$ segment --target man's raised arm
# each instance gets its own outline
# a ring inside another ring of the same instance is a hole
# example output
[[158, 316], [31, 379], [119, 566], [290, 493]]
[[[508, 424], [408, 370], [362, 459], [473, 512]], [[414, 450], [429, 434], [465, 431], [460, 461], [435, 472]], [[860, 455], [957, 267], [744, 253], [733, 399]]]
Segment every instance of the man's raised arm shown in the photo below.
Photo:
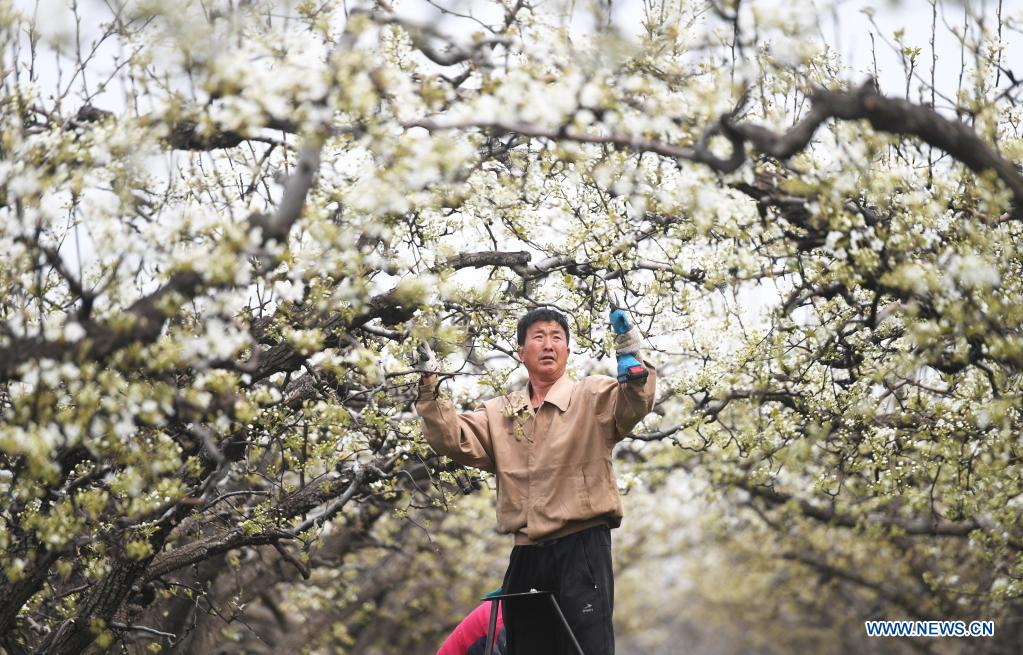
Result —
[[439, 382], [436, 374], [439, 367], [430, 347], [424, 343], [418, 347], [420, 369], [424, 370], [419, 387], [419, 392], [415, 407], [420, 417], [423, 433], [430, 445], [436, 452], [464, 465], [494, 472], [493, 449], [487, 415], [482, 407], [468, 413], [458, 414], [450, 400], [437, 398]]
[[632, 324], [627, 313], [621, 309], [614, 309], [610, 315], [610, 323], [616, 335], [615, 340], [617, 363], [617, 377], [619, 384], [610, 390], [609, 404], [612, 409], [615, 426], [615, 442], [619, 441], [625, 437], [640, 420], [652, 410], [656, 391], [656, 369], [651, 363], [640, 356], [642, 336], [638, 328]]

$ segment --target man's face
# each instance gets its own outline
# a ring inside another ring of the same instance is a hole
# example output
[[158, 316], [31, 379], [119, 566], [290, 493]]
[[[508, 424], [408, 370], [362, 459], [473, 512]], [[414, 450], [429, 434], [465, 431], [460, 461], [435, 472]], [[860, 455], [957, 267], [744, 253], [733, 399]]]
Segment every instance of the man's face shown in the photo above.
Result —
[[552, 383], [562, 376], [566, 368], [569, 351], [566, 332], [557, 321], [539, 321], [530, 325], [526, 331], [524, 344], [518, 348], [518, 353], [526, 368], [531, 380]]

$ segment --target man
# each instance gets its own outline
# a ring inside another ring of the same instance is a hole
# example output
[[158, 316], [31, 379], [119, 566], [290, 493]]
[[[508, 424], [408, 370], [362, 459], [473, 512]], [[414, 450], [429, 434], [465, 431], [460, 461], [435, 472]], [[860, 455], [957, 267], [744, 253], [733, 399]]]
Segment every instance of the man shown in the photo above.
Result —
[[[518, 323], [518, 354], [530, 377], [526, 389], [487, 401], [473, 412], [457, 414], [451, 402], [437, 398], [437, 379], [431, 372], [423, 375], [416, 407], [427, 440], [436, 451], [462, 464], [496, 474], [498, 531], [514, 535], [515, 543], [502, 587], [506, 594], [534, 590], [553, 591], [585, 655], [612, 655], [615, 649], [612, 622], [613, 600], [610, 529], [620, 526], [623, 510], [611, 463], [611, 450], [653, 407], [656, 373], [650, 363], [636, 359], [642, 338], [623, 310], [612, 311], [619, 365], [619, 379], [596, 374], [575, 382], [564, 376], [569, 352], [569, 328], [565, 317], [550, 308], [529, 311]], [[504, 616], [510, 655], [557, 655], [572, 652], [569, 638], [548, 603], [512, 599], [505, 603]], [[436, 372], [436, 362], [427, 351], [424, 370]]]

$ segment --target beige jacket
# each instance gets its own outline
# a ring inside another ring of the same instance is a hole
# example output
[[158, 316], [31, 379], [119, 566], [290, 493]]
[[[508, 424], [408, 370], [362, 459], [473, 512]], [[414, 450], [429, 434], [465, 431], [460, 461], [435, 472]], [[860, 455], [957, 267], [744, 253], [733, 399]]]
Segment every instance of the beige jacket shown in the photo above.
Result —
[[489, 400], [472, 412], [458, 414], [449, 400], [437, 398], [435, 385], [422, 385], [416, 406], [427, 441], [438, 452], [459, 463], [495, 473], [497, 481], [497, 516], [499, 532], [515, 534], [517, 544], [528, 544], [562, 536], [602, 523], [618, 528], [624, 513], [611, 462], [611, 450], [653, 407], [657, 374], [651, 363], [643, 361], [650, 373], [646, 381], [620, 384], [613, 378], [596, 374], [575, 382], [564, 376], [557, 381], [534, 416], [530, 407], [527, 389]]

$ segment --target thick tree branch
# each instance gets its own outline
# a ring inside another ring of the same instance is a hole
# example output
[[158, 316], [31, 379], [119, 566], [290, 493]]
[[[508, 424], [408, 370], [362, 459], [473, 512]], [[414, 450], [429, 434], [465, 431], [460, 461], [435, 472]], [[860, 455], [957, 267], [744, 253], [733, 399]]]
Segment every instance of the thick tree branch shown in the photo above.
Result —
[[312, 187], [314, 177], [319, 167], [322, 144], [318, 139], [314, 142], [308, 143], [301, 149], [295, 169], [287, 181], [282, 198], [274, 214], [270, 216], [261, 214], [254, 215], [250, 220], [253, 225], [262, 228], [262, 240], [263, 246], [271, 241], [284, 242], [292, 227], [300, 216], [309, 191]]
[[85, 650], [95, 639], [93, 620], [98, 619], [106, 623], [110, 621], [130, 593], [134, 583], [144, 571], [149, 563], [149, 559], [136, 560], [119, 558], [111, 564], [111, 572], [90, 588], [89, 592], [78, 607], [76, 616], [61, 623], [40, 645], [38, 652], [50, 655], [75, 655]]
[[[748, 141], [759, 151], [778, 159], [787, 159], [809, 146], [818, 127], [829, 119], [866, 120], [879, 131], [916, 137], [949, 154], [975, 172], [993, 171], [1013, 193], [1015, 204], [1013, 216], [1020, 219], [1023, 209], [1023, 176], [1015, 165], [1001, 156], [969, 126], [946, 118], [929, 107], [884, 96], [877, 91], [872, 79], [853, 92], [817, 89], [810, 93], [811, 109], [801, 121], [785, 132], [776, 132], [758, 124], [736, 122], [732, 113], [726, 114], [704, 132], [697, 147], [680, 147], [660, 141], [620, 133], [594, 134], [574, 132], [566, 125], [556, 128], [547, 128], [520, 121], [460, 121], [444, 122], [426, 119], [404, 123], [405, 128], [420, 127], [430, 131], [475, 128], [491, 131], [498, 134], [515, 134], [552, 140], [611, 145], [616, 147], [701, 163], [723, 173], [734, 172], [747, 160], [745, 145]], [[711, 138], [723, 135], [733, 145], [731, 154], [726, 160], [714, 155], [709, 148]]]
[[10, 634], [20, 610], [37, 591], [44, 582], [49, 572], [50, 567], [64, 554], [55, 549], [49, 549], [41, 546], [37, 561], [28, 570], [24, 571], [21, 578], [13, 583], [3, 574], [3, 583], [0, 587], [4, 592], [0, 597], [0, 635], [6, 635]]
[[821, 507], [803, 499], [762, 486], [752, 484], [742, 478], [732, 483], [737, 487], [776, 506], [786, 505], [794, 501], [803, 515], [828, 524], [851, 528], [855, 528], [865, 523], [878, 524], [901, 531], [908, 535], [927, 536], [968, 537], [972, 532], [983, 527], [974, 520], [962, 522], [951, 522], [937, 519], [933, 517], [925, 517], [906, 520], [900, 519], [880, 519], [870, 516], [860, 518], [840, 512], [832, 508]]
[[67, 358], [77, 361], [92, 360], [103, 361], [115, 352], [130, 344], [150, 342], [158, 337], [167, 318], [167, 312], [164, 308], [169, 302], [178, 305], [185, 300], [195, 296], [203, 286], [201, 274], [194, 271], [183, 271], [171, 275], [168, 281], [155, 292], [134, 302], [114, 320], [109, 322], [86, 321], [81, 324], [86, 334], [81, 340], [70, 342], [52, 341], [37, 337], [14, 338], [8, 346], [0, 350], [0, 381], [6, 381], [16, 376], [20, 366], [28, 362], [44, 359], [60, 360]]
[[1017, 215], [1023, 206], [1023, 176], [1015, 165], [1001, 156], [968, 125], [948, 119], [929, 107], [897, 98], [889, 98], [879, 93], [874, 80], [869, 80], [854, 91], [835, 91], [817, 88], [810, 95], [812, 110], [795, 126], [784, 133], [777, 133], [756, 124], [733, 122], [729, 116], [722, 117], [721, 126], [725, 132], [751, 143], [760, 151], [778, 159], [787, 159], [808, 146], [817, 128], [829, 118], [848, 120], [867, 120], [875, 130], [894, 134], [916, 136], [928, 144], [946, 152], [974, 172], [994, 171], [1013, 194]]
[[[671, 158], [688, 160], [706, 164], [719, 171], [735, 171], [745, 160], [745, 152], [742, 140], [725, 134], [718, 125], [713, 127], [704, 135], [699, 148], [689, 148], [676, 146], [655, 140], [618, 133], [599, 135], [573, 132], [566, 127], [555, 129], [544, 128], [521, 121], [464, 121], [442, 122], [428, 119], [408, 122], [403, 125], [407, 128], [418, 127], [432, 131], [454, 130], [472, 128], [489, 130], [497, 134], [513, 134], [543, 138], [556, 142], [561, 141], [613, 145], [621, 148], [653, 153]], [[712, 154], [706, 146], [710, 139], [721, 133], [732, 142], [733, 151], [730, 157], [724, 160]]]
[[[168, 317], [177, 311], [178, 307], [207, 289], [229, 286], [208, 284], [199, 271], [183, 270], [172, 274], [165, 284], [153, 293], [136, 301], [118, 316], [108, 322], [88, 321], [81, 323], [86, 335], [78, 341], [67, 342], [47, 340], [39, 337], [14, 338], [7, 347], [0, 349], [0, 382], [12, 379], [23, 364], [45, 358], [57, 360], [61, 359], [104, 361], [116, 352], [131, 344], [153, 342], [161, 333]], [[302, 149], [296, 169], [286, 185], [284, 194], [276, 211], [272, 216], [257, 214], [250, 217], [251, 226], [262, 229], [261, 247], [265, 247], [272, 241], [284, 241], [301, 212], [319, 164], [319, 153], [323, 143], [318, 138]]]
[[507, 46], [511, 43], [511, 39], [502, 35], [478, 40], [467, 46], [461, 46], [455, 43], [451, 37], [441, 32], [428, 23], [418, 23], [397, 16], [386, 2], [378, 2], [379, 9], [375, 11], [353, 10], [350, 15], [362, 14], [367, 16], [379, 25], [397, 25], [407, 33], [415, 48], [437, 65], [447, 67], [466, 62], [478, 63], [482, 49], [500, 45]]
[[[347, 319], [339, 313], [324, 320], [309, 316], [304, 320], [294, 321], [300, 325], [307, 323], [325, 330], [328, 334], [324, 347], [336, 347], [340, 342], [340, 335], [346, 334], [353, 329], [361, 328], [371, 321], [379, 318], [385, 325], [392, 326], [410, 319], [420, 307], [416, 304], [412, 304], [402, 299], [396, 288], [385, 293], [372, 297], [366, 304], [362, 312], [351, 319]], [[306, 356], [299, 352], [288, 341], [282, 341], [273, 345], [260, 355], [257, 368], [251, 373], [253, 382], [264, 379], [275, 373], [298, 370], [306, 360]]]
[[455, 269], [492, 266], [507, 267], [515, 269], [520, 268], [528, 264], [531, 258], [531, 254], [525, 251], [513, 252], [489, 251], [481, 251], [482, 252], [461, 253], [450, 258], [437, 266], [437, 269], [446, 267]]
[[804, 553], [787, 553], [782, 556], [789, 560], [797, 562], [811, 567], [818, 572], [827, 576], [845, 580], [874, 593], [879, 597], [910, 613], [915, 618], [921, 620], [935, 620], [939, 617], [920, 611], [921, 603], [913, 598], [890, 588], [882, 582], [876, 582], [869, 580], [863, 576], [831, 564], [821, 558]]
[[[209, 131], [200, 125], [199, 121], [194, 118], [182, 118], [168, 126], [163, 142], [170, 148], [178, 150], [203, 151], [236, 147], [245, 141], [252, 139], [250, 135], [240, 133], [234, 130], [223, 130]], [[81, 107], [69, 124], [73, 126], [115, 119], [116, 115], [110, 111], [98, 108], [89, 103]], [[263, 127], [293, 134], [299, 132], [299, 126], [291, 120], [268, 116]], [[148, 123], [165, 122], [162, 118], [144, 117], [142, 121]]]
[[269, 528], [250, 535], [238, 527], [194, 542], [155, 556], [143, 575], [147, 581], [155, 579], [179, 569], [205, 560], [218, 554], [246, 546], [270, 544], [281, 539], [294, 539], [299, 534], [332, 518], [343, 508], [365, 484], [379, 478], [371, 471], [360, 469], [352, 473], [352, 478], [343, 492], [339, 496], [336, 491], [342, 484], [340, 480], [324, 479], [308, 486], [282, 501], [274, 510], [274, 515], [283, 518], [296, 517], [311, 511], [334, 497], [334, 501], [317, 516], [306, 520], [295, 529]]

